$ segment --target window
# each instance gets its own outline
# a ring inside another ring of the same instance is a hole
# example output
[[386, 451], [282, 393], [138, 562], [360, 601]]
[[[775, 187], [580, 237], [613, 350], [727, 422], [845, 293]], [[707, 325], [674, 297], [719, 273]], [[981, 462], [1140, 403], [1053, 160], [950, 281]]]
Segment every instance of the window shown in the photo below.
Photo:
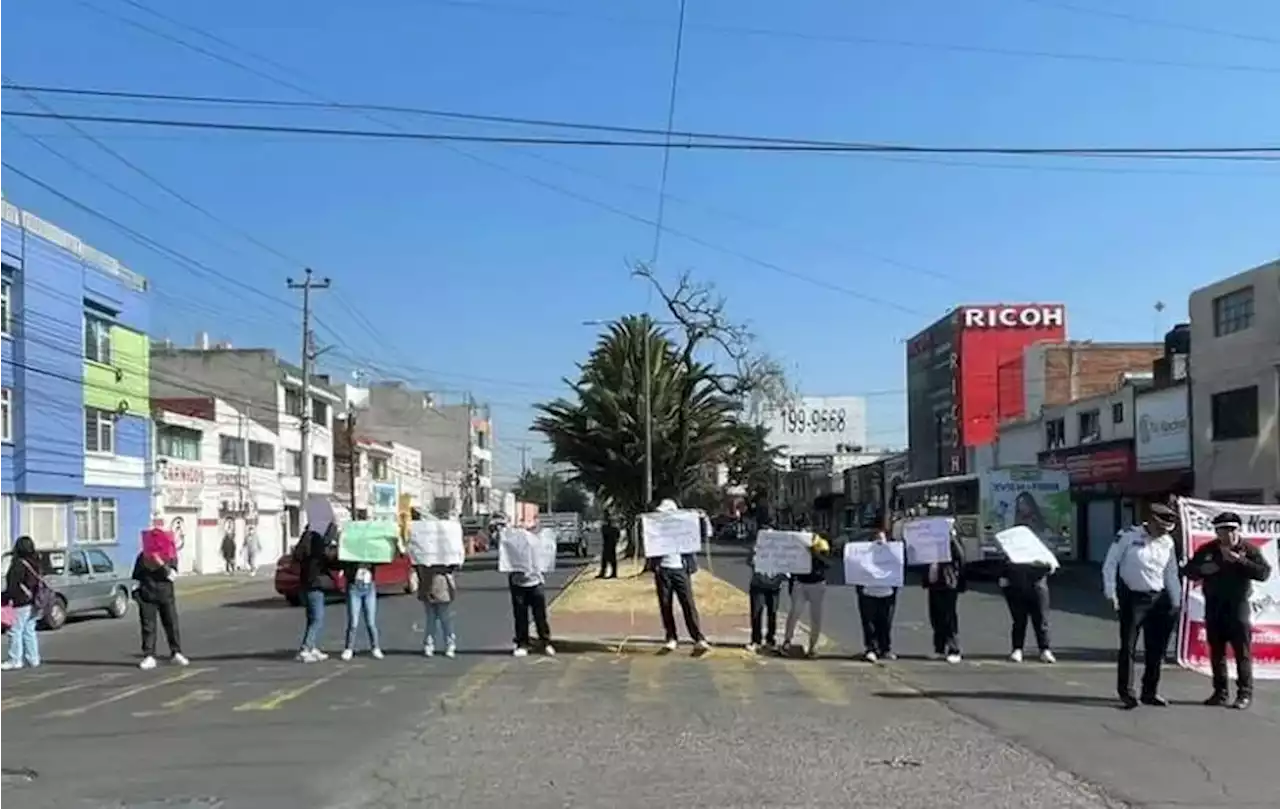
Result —
[[0, 286], [0, 333], [6, 336], [11, 335], [12, 293], [12, 284], [10, 280], [5, 278]]
[[190, 461], [199, 461], [201, 457], [202, 432], [175, 425], [160, 425], [157, 431], [157, 450], [160, 456], [174, 459]]
[[109, 321], [95, 315], [85, 314], [84, 319], [84, 347], [85, 357], [92, 361], [104, 364], [112, 364], [112, 350], [110, 332], [111, 325]]
[[320, 455], [313, 455], [312, 465], [313, 471], [312, 476], [314, 480], [321, 481], [328, 480], [328, 471], [329, 460], [326, 456]]
[[115, 454], [114, 433], [115, 419], [113, 413], [95, 408], [85, 408], [85, 447], [87, 452], [110, 454]]
[[303, 415], [302, 398], [301, 394], [298, 390], [291, 388], [285, 388], [285, 412], [289, 415], [296, 417], [300, 417]]
[[256, 468], [265, 469], [274, 469], [275, 465], [274, 446], [264, 442], [250, 441], [248, 446], [249, 452], [249, 465]]
[[219, 436], [219, 463], [226, 465], [243, 466], [246, 461], [245, 443], [243, 439], [227, 436]]
[[1242, 331], [1251, 327], [1254, 319], [1254, 288], [1250, 286], [1219, 296], [1213, 300], [1214, 335], [1219, 337]]
[[1045, 431], [1046, 449], [1051, 450], [1059, 448], [1065, 445], [1066, 441], [1065, 430], [1065, 423], [1063, 417], [1047, 420], [1045, 426]]
[[1, 547], [6, 551], [11, 547], [13, 539], [10, 522], [12, 499], [10, 495], [0, 496], [0, 542], [4, 543]]
[[1113, 424], [1122, 424], [1124, 421], [1124, 404], [1122, 402], [1112, 404], [1112, 418]]
[[487, 478], [491, 477], [491, 468], [490, 463], [486, 460], [481, 459], [477, 461], [476, 468], [477, 475], [481, 478]]
[[7, 443], [12, 441], [12, 396], [10, 388], [0, 389], [0, 439]]
[[72, 576], [88, 576], [90, 571], [84, 552], [76, 551], [71, 554], [67, 567], [67, 573]]
[[287, 450], [287, 474], [294, 477], [302, 477], [302, 462], [300, 452], [292, 450]]
[[74, 511], [77, 543], [115, 543], [117, 539], [117, 504], [114, 498], [87, 498], [75, 500]]
[[326, 402], [316, 399], [312, 399], [311, 406], [311, 419], [314, 424], [328, 428], [329, 426], [329, 407]]
[[1095, 442], [1101, 440], [1101, 423], [1099, 410], [1093, 410], [1078, 413], [1079, 431], [1079, 444]]
[[86, 552], [88, 558], [91, 571], [95, 574], [114, 574], [114, 564], [110, 557], [100, 549], [91, 549]]
[[29, 500], [21, 504], [21, 522], [18, 535], [30, 535], [38, 549], [56, 549], [65, 548], [67, 539], [65, 525], [66, 501]]
[[370, 458], [369, 462], [370, 476], [374, 481], [384, 481], [388, 479], [388, 464], [386, 458]]
[[483, 450], [488, 448], [488, 436], [486, 431], [482, 430], [478, 430], [476, 433], [476, 448]]
[[1211, 402], [1212, 436], [1215, 441], [1251, 438], [1258, 435], [1259, 414], [1258, 409], [1258, 390], [1256, 385], [1222, 392], [1212, 395]]

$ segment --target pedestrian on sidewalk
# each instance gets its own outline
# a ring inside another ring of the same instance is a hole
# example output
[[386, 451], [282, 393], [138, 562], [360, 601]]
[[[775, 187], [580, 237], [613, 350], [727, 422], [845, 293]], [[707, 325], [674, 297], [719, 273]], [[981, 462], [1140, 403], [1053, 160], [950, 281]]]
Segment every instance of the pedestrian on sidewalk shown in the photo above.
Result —
[[37, 628], [43, 613], [42, 606], [47, 597], [42, 591], [49, 591], [39, 572], [40, 561], [33, 539], [25, 535], [16, 539], [6, 573], [3, 601], [13, 609], [13, 622], [9, 630], [9, 644], [8, 657], [0, 666], [5, 671], [38, 667], [41, 661]]
[[237, 550], [235, 536], [235, 519], [228, 517], [224, 522], [224, 534], [221, 544], [221, 553], [224, 563], [224, 571], [228, 576], [237, 573]]
[[251, 525], [246, 528], [246, 535], [243, 548], [246, 567], [250, 576], [256, 576], [258, 568], [258, 559], [261, 549], [261, 543], [256, 532], [256, 528]]
[[959, 637], [958, 596], [968, 588], [965, 573], [965, 553], [953, 527], [950, 542], [950, 561], [929, 564], [921, 583], [927, 591], [929, 622], [932, 630], [933, 650], [932, 659], [944, 659], [949, 663], [958, 664], [962, 659]]
[[[856, 588], [858, 607], [864, 640], [864, 659], [871, 663], [894, 660], [896, 656], [892, 649], [892, 626], [895, 613], [898, 588], [890, 586], [860, 586]], [[885, 543], [889, 541], [885, 530], [877, 530], [871, 541], [878, 543]]]
[[617, 578], [618, 559], [617, 554], [621, 534], [617, 525], [613, 522], [610, 514], [604, 513], [601, 528], [602, 548], [601, 569], [598, 578]]
[[294, 554], [299, 566], [300, 578], [299, 583], [305, 606], [306, 622], [297, 658], [300, 662], [309, 663], [321, 662], [329, 657], [319, 648], [324, 626], [324, 617], [327, 591], [336, 589], [332, 573], [338, 568], [336, 555], [335, 528], [329, 537], [307, 528], [295, 548]]
[[[1164, 656], [1181, 601], [1181, 585], [1175, 543], [1169, 533], [1176, 523], [1176, 516], [1172, 509], [1162, 503], [1153, 503], [1148, 506], [1149, 516], [1142, 526], [1123, 531], [1108, 551], [1102, 567], [1103, 593], [1118, 613], [1120, 641], [1118, 657], [1117, 692], [1124, 708], [1133, 709], [1140, 703], [1161, 707], [1170, 704], [1158, 692]], [[1132, 686], [1136, 649], [1139, 632], [1144, 639], [1144, 668], [1139, 699], [1134, 697]]]
[[554, 656], [556, 651], [552, 643], [552, 637], [547, 614], [547, 602], [544, 590], [545, 575], [538, 571], [531, 572], [514, 572], [509, 575], [509, 587], [511, 598], [515, 635], [514, 640], [513, 657], [526, 657], [532, 648], [529, 628], [531, 616], [536, 629], [538, 640], [545, 655]]
[[[809, 615], [809, 642], [804, 654], [809, 657], [816, 657], [818, 641], [820, 637], [826, 588], [826, 579], [830, 561], [830, 544], [826, 539], [814, 533], [810, 548], [811, 568], [808, 573], [792, 575], [790, 583], [790, 605], [786, 623], [783, 645], [786, 649], [792, 648], [794, 636], [799, 619], [807, 607]], [[796, 519], [796, 530], [808, 531], [808, 519], [802, 516]]]
[[1214, 691], [1204, 704], [1211, 706], [1224, 706], [1229, 699], [1228, 676], [1226, 653], [1229, 646], [1235, 659], [1237, 678], [1237, 695], [1232, 707], [1243, 711], [1250, 706], [1253, 692], [1253, 672], [1251, 643], [1252, 615], [1249, 598], [1254, 582], [1266, 581], [1271, 575], [1270, 566], [1260, 550], [1240, 537], [1241, 517], [1233, 512], [1222, 512], [1212, 519], [1217, 541], [1201, 546], [1186, 564], [1185, 573], [1192, 581], [1201, 582], [1205, 606], [1204, 624], [1209, 648]]
[[[752, 653], [760, 650], [762, 643], [769, 652], [777, 652], [777, 637], [778, 610], [782, 586], [787, 577], [785, 573], [764, 573], [754, 570], [749, 585], [751, 639], [745, 650]], [[765, 516], [757, 519], [758, 525], [757, 530], [772, 530], [772, 521]], [[754, 568], [754, 548], [746, 563]]]
[[142, 552], [136, 558], [132, 576], [136, 584], [134, 596], [137, 603], [140, 623], [142, 659], [138, 667], [146, 671], [156, 667], [157, 622], [163, 630], [173, 664], [184, 667], [190, 663], [181, 650], [179, 620], [174, 583], [177, 567], [177, 558], [165, 559], [152, 553]]
[[[438, 646], [443, 648], [445, 656], [452, 659], [456, 656], [457, 643], [454, 625], [454, 606], [457, 590], [454, 574], [456, 566], [435, 565], [431, 566], [418, 565], [419, 596], [424, 605], [425, 626], [423, 641], [423, 654], [427, 657], [433, 657]], [[525, 630], [527, 638], [528, 619], [526, 615]]]
[[385, 657], [380, 647], [379, 634], [377, 623], [377, 588], [375, 582], [375, 564], [359, 562], [351, 562], [343, 565], [344, 578], [346, 583], [346, 626], [344, 647], [340, 657], [344, 661], [350, 661], [354, 654], [354, 647], [357, 633], [361, 623], [362, 617], [368, 634], [371, 656], [379, 661]]
[[1035, 636], [1041, 661], [1050, 665], [1057, 660], [1051, 648], [1049, 619], [1050, 607], [1049, 577], [1054, 570], [1048, 563], [1016, 564], [1005, 559], [998, 581], [1011, 616], [1011, 651], [1009, 659], [1016, 664], [1024, 660], [1024, 646], [1029, 622]]
[[[687, 630], [695, 646], [695, 653], [702, 654], [711, 648], [702, 630], [692, 587], [692, 578], [698, 568], [695, 553], [651, 557], [646, 560], [646, 569], [653, 571], [659, 610], [665, 634], [664, 651], [671, 652], [678, 647], [678, 632], [674, 612], [674, 602], [679, 601]], [[681, 510], [673, 498], [662, 498], [653, 509], [657, 512], [672, 512]], [[703, 541], [707, 538], [704, 524], [703, 529]], [[643, 521], [640, 528], [643, 533]]]

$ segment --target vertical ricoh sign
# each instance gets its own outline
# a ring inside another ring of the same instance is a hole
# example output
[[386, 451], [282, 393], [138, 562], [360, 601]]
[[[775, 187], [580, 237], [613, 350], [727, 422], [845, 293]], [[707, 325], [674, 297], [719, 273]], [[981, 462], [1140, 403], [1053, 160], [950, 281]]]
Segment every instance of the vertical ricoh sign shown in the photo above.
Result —
[[996, 304], [998, 305], [966, 306], [961, 309], [961, 327], [966, 330], [1046, 330], [1065, 329], [1065, 306], [1061, 304], [1030, 304], [1010, 305]]

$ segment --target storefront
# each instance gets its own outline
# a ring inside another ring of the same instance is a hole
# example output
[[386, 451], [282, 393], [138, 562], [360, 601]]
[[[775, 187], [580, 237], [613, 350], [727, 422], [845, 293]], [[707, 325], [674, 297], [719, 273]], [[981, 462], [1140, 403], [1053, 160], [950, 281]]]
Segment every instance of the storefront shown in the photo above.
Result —
[[170, 459], [160, 461], [158, 507], [155, 522], [158, 526], [167, 528], [174, 534], [179, 554], [179, 572], [204, 572], [198, 565], [200, 524], [205, 482], [204, 470], [200, 465], [184, 463]]
[[271, 470], [219, 471], [214, 474], [214, 515], [216, 520], [211, 543], [207, 541], [202, 544], [201, 560], [219, 566], [223, 564], [223, 545], [235, 547], [237, 564], [244, 565], [244, 547], [249, 538], [255, 538], [259, 549], [257, 561], [258, 566], [268, 565], [288, 550], [283, 529], [283, 494], [278, 477]]
[[1136, 468], [1131, 493], [1153, 499], [1166, 500], [1171, 496], [1190, 496], [1194, 491], [1194, 479], [1191, 461], [1191, 434], [1188, 413], [1188, 393], [1185, 384], [1137, 395], [1135, 399], [1136, 438], [1135, 443]]
[[1063, 469], [1068, 473], [1072, 501], [1076, 509], [1076, 524], [1079, 535], [1076, 542], [1078, 559], [1100, 563], [1122, 527], [1134, 524], [1138, 515], [1137, 501], [1131, 491], [1136, 466], [1133, 440], [1124, 439], [1039, 453], [1038, 463], [1042, 468]]

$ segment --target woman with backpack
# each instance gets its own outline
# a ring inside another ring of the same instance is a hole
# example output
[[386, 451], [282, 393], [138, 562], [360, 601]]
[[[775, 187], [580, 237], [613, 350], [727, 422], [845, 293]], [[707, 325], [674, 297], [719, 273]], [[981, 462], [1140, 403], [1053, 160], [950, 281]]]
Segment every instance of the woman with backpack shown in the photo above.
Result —
[[50, 591], [38, 572], [39, 560], [33, 540], [28, 536], [22, 536], [16, 540], [5, 579], [4, 601], [12, 605], [14, 614], [13, 623], [9, 633], [10, 639], [8, 658], [0, 667], [4, 672], [27, 667], [36, 667], [41, 665], [37, 625], [43, 614]]

